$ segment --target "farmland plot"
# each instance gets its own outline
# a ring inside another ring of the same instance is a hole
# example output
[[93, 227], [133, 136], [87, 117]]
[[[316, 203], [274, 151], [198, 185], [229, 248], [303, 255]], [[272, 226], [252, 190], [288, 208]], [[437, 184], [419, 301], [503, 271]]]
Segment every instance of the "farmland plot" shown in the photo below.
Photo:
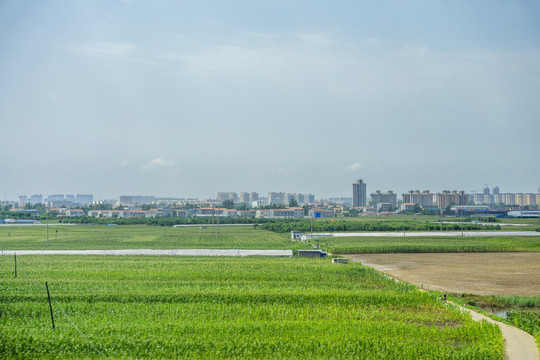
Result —
[[[503, 342], [498, 326], [472, 321], [469, 316], [411, 285], [396, 282], [369, 268], [357, 264], [339, 265], [323, 259], [279, 258], [181, 258], [175, 257], [23, 256], [18, 261], [18, 275], [15, 279], [11, 258], [1, 257], [0, 266], [0, 358], [205, 358], [357, 358], [364, 359], [385, 358], [408, 359], [503, 359]], [[50, 284], [56, 329], [52, 330], [44, 281]]]
[[191, 249], [195, 248], [228, 249], [293, 249], [307, 246], [292, 242], [288, 234], [277, 234], [273, 232], [261, 230], [256, 230], [251, 226], [221, 226], [217, 236], [218, 229], [209, 225], [178, 228], [138, 225], [107, 226], [103, 225], [50, 225], [49, 230], [49, 246], [47, 246], [47, 230], [45, 226], [22, 226], [16, 227], [0, 226], [0, 250], [37, 250], [128, 249]]

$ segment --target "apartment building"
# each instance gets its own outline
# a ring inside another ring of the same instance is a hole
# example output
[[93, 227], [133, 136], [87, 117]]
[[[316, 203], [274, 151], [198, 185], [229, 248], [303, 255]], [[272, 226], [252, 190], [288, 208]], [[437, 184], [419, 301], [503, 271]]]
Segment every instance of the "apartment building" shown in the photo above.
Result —
[[437, 193], [436, 196], [437, 207], [440, 209], [445, 209], [449, 204], [460, 205], [467, 205], [469, 201], [469, 196], [463, 191], [459, 191], [453, 190], [452, 192], [445, 190], [441, 193]]
[[366, 204], [366, 188], [367, 184], [362, 181], [364, 180], [360, 179], [358, 180], [352, 184], [353, 186], [353, 201], [352, 206], [354, 207], [358, 207], [365, 206]]
[[422, 207], [432, 207], [434, 203], [434, 195], [428, 190], [421, 192], [418, 190], [411, 190], [407, 193], [402, 195], [402, 202], [409, 204], [416, 204]]
[[377, 204], [383, 203], [387, 203], [391, 204], [392, 208], [397, 206], [397, 195], [393, 191], [389, 191], [384, 193], [379, 190], [378, 190], [374, 193], [370, 194], [372, 202], [376, 205]]

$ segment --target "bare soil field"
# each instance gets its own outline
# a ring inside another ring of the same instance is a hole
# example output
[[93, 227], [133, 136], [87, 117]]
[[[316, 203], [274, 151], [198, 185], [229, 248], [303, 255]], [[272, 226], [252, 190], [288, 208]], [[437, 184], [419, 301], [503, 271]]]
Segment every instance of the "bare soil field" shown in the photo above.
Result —
[[431, 254], [427, 253], [417, 254], [412, 253], [402, 254], [362, 254], [346, 255], [350, 260], [358, 262], [384, 272], [397, 279], [417, 285], [430, 290], [437, 290], [450, 293], [469, 293], [479, 295], [536, 296], [540, 295], [540, 253], [536, 252], [529, 253], [443, 253]]

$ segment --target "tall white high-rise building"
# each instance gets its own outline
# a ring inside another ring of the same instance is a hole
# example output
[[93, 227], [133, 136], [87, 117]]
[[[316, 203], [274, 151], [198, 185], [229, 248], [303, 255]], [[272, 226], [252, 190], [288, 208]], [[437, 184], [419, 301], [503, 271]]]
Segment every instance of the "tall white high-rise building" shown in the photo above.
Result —
[[93, 195], [91, 194], [77, 194], [76, 197], [76, 203], [83, 205], [91, 205], [93, 202]]
[[362, 179], [360, 179], [353, 183], [353, 207], [364, 206], [366, 206], [366, 183], [364, 183]]
[[269, 205], [278, 204], [283, 204], [288, 203], [287, 199], [286, 198], [286, 194], [283, 192], [269, 192], [267, 201]]
[[240, 203], [250, 203], [250, 196], [248, 192], [241, 192], [239, 195], [239, 199]]
[[33, 204], [39, 204], [43, 203], [43, 198], [41, 194], [36, 194], [29, 197], [28, 203]]
[[256, 192], [250, 192], [250, 202], [253, 202], [259, 200], [259, 194]]

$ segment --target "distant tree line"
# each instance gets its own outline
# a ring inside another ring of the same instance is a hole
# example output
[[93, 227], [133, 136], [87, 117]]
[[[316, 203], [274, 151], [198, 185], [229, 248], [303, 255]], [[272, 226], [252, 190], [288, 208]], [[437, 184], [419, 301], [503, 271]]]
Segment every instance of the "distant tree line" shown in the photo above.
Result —
[[[89, 224], [96, 224], [101, 225], [106, 224], [131, 225], [142, 224], [140, 225], [163, 226], [167, 226], [191, 224], [212, 224], [212, 222], [217, 223], [217, 217], [191, 217], [187, 218], [179, 217], [165, 217], [143, 218], [99, 218], [84, 216], [80, 217], [64, 217], [58, 219], [60, 223]], [[257, 224], [277, 221], [277, 219], [255, 218], [220, 218], [219, 219], [220, 224]]]
[[[314, 221], [312, 224], [314, 232], [328, 232], [335, 231], [339, 232], [354, 231], [377, 231], [388, 232], [411, 231], [448, 231], [469, 230], [500, 230], [500, 225], [496, 225], [464, 224], [428, 223], [404, 222], [356, 222], [350, 221], [344, 222], [340, 221], [336, 222], [326, 221]], [[278, 222], [265, 223], [258, 227], [260, 229], [268, 230], [280, 233], [284, 233], [292, 231], [311, 232], [311, 222], [307, 220], [283, 220]]]

